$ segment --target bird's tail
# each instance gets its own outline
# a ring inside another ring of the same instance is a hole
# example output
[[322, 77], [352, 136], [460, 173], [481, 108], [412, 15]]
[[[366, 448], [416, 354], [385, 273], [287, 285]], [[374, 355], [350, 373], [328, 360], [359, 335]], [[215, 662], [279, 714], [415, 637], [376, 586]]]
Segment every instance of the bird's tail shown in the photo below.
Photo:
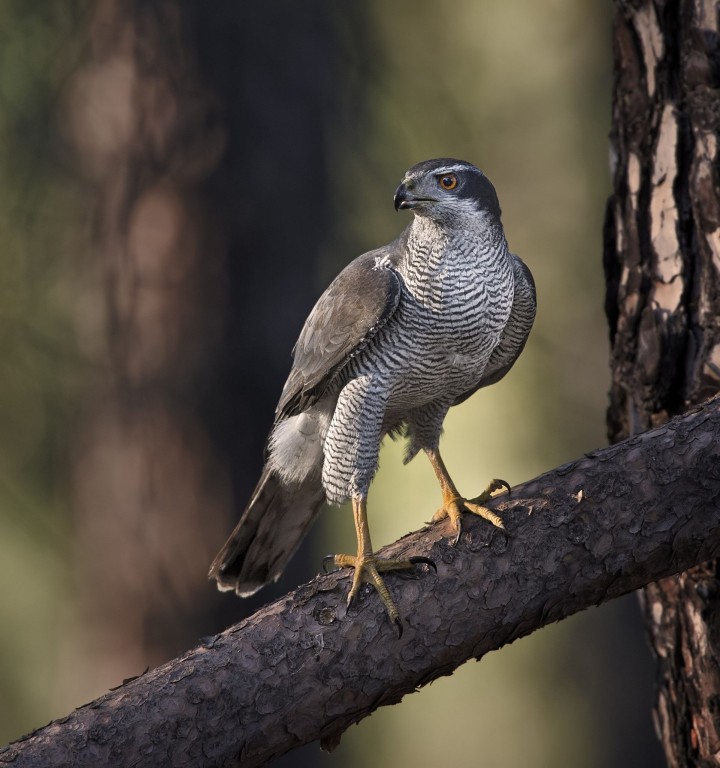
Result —
[[325, 497], [320, 478], [314, 475], [299, 482], [288, 483], [266, 467], [250, 501], [234, 530], [212, 563], [208, 577], [216, 579], [220, 591], [234, 591], [242, 597], [250, 596], [267, 583], [277, 580], [309, 527], [319, 512]]

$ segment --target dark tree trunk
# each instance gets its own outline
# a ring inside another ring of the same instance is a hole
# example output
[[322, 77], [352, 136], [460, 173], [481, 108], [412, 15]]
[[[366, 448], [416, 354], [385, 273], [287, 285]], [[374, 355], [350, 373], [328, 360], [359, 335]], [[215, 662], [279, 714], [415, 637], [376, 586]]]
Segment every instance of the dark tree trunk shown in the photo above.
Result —
[[203, 576], [232, 499], [227, 467], [210, 439], [199, 408], [204, 375], [220, 354], [228, 306], [224, 265], [226, 227], [202, 195], [203, 185], [219, 164], [228, 142], [219, 103], [198, 77], [196, 53], [189, 47], [187, 24], [178, 2], [142, 3], [102, 0], [93, 6], [87, 58], [73, 79], [65, 118], [72, 129], [77, 163], [92, 190], [92, 267], [98, 275], [98, 314], [81, 332], [96, 335], [98, 319], [104, 323], [104, 340], [96, 341], [100, 373], [91, 380], [74, 458], [76, 568], [85, 623], [79, 638], [72, 639], [73, 673], [80, 688], [103, 685], [162, 662], [198, 635], [196, 606], [203, 604]]
[[[612, 350], [612, 384], [607, 423], [613, 442], [657, 425], [716, 392], [720, 385], [720, 200], [718, 180], [718, 141], [720, 137], [720, 76], [719, 11], [716, 0], [617, 0], [614, 24], [615, 73], [612, 134], [613, 194], [608, 203], [605, 233], [606, 303]], [[657, 661], [656, 721], [670, 766], [720, 765], [720, 582], [715, 561], [651, 585], [642, 593], [647, 629]]]
[[87, 58], [71, 85], [65, 116], [78, 164], [93, 195], [93, 256], [102, 280], [106, 334], [101, 353], [107, 361], [88, 396], [83, 429], [75, 455], [77, 562], [90, 641], [76, 645], [80, 658], [68, 668], [84, 670], [95, 691], [164, 661], [210, 630], [224, 626], [311, 574], [310, 565], [250, 602], [220, 595], [207, 578], [209, 564], [245, 504], [260, 471], [263, 444], [289, 363], [293, 341], [314, 298], [314, 263], [326, 230], [326, 136], [335, 98], [351, 98], [333, 83], [339, 73], [333, 16], [321, 2], [238, 3], [233, 0], [158, 0], [151, 2], [100, 0], [93, 5]]

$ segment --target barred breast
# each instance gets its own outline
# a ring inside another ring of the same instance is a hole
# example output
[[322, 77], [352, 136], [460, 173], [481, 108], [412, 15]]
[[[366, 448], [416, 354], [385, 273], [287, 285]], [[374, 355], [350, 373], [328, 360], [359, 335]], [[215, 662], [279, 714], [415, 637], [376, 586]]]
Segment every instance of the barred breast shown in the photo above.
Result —
[[379, 444], [384, 434], [406, 426], [409, 439], [408, 459], [421, 448], [436, 445], [447, 409], [463, 394], [478, 386], [489, 360], [500, 339], [512, 307], [514, 282], [511, 258], [501, 229], [482, 231], [482, 237], [449, 239], [440, 232], [434, 238], [426, 232], [415, 242], [409, 238], [406, 258], [396, 267], [403, 280], [401, 297], [395, 314], [364, 349], [351, 360], [337, 381], [339, 395], [330, 426], [325, 436], [322, 481], [330, 503], [339, 503], [352, 496], [366, 494], [377, 467]]
[[[478, 383], [507, 322], [512, 304], [514, 284], [510, 255], [501, 231], [494, 236], [475, 240], [465, 237], [456, 241], [425, 236], [408, 242], [408, 259], [399, 267], [404, 283], [401, 299], [395, 315], [370, 346], [350, 367], [349, 376], [370, 374], [386, 382], [390, 392], [386, 406], [389, 421], [401, 417], [404, 410], [415, 408], [441, 397], [452, 400]], [[435, 248], [428, 247], [427, 242], [435, 243]]]

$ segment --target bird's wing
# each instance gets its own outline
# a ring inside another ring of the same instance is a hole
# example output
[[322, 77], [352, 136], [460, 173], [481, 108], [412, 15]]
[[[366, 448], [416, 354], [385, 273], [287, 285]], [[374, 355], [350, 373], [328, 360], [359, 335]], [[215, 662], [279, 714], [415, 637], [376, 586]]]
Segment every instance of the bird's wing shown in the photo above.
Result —
[[351, 262], [335, 279], [319, 299], [306, 321], [293, 351], [293, 365], [276, 410], [276, 420], [301, 412], [319, 398], [327, 386], [355, 354], [357, 354], [388, 320], [397, 308], [401, 292], [401, 279], [393, 269], [396, 250], [394, 244], [365, 254]]
[[493, 351], [481, 378], [476, 386], [459, 397], [454, 404], [456, 405], [466, 400], [479, 389], [498, 382], [508, 373], [523, 350], [533, 324], [536, 312], [536, 291], [533, 275], [517, 254], [510, 254], [513, 260], [515, 289], [511, 313], [500, 340]]
[[[392, 315], [398, 304], [401, 291], [400, 277], [392, 268], [398, 252], [395, 244], [360, 256], [341, 272], [320, 298], [307, 319], [293, 352], [294, 363], [281, 397], [276, 413], [277, 420], [299, 413], [319, 398], [332, 379]], [[325, 493], [318, 476], [311, 476], [298, 483], [288, 484], [266, 464], [262, 477], [238, 524], [211, 566], [210, 577], [216, 579], [221, 590], [233, 589], [242, 596], [250, 595], [266, 583], [277, 579], [325, 500]]]

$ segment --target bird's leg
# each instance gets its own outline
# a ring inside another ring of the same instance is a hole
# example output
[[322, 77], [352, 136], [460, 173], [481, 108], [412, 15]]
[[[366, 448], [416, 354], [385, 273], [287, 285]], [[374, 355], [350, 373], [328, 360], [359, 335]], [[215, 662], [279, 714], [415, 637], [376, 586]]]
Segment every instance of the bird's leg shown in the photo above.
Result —
[[494, 479], [480, 495], [472, 499], [466, 499], [460, 495], [447, 470], [438, 449], [425, 449], [426, 453], [435, 472], [441, 487], [442, 497], [442, 505], [433, 516], [432, 521], [435, 522], [449, 517], [457, 532], [456, 544], [462, 532], [462, 514], [464, 510], [477, 515], [487, 520], [496, 527], [505, 530], [503, 522], [497, 514], [485, 507], [483, 503], [492, 498], [496, 491], [505, 488], [509, 493], [510, 487], [505, 481]]
[[417, 563], [424, 563], [436, 569], [435, 564], [426, 557], [413, 557], [401, 560], [380, 560], [373, 554], [366, 509], [366, 497], [352, 498], [352, 504], [358, 544], [358, 551], [356, 556], [344, 554], [331, 555], [325, 558], [325, 562], [332, 561], [336, 567], [351, 567], [355, 569], [352, 586], [347, 601], [348, 608], [357, 595], [362, 584], [369, 583], [374, 586], [384, 604], [390, 618], [396, 625], [401, 636], [402, 626], [399, 613], [380, 574], [387, 571], [412, 569]]

